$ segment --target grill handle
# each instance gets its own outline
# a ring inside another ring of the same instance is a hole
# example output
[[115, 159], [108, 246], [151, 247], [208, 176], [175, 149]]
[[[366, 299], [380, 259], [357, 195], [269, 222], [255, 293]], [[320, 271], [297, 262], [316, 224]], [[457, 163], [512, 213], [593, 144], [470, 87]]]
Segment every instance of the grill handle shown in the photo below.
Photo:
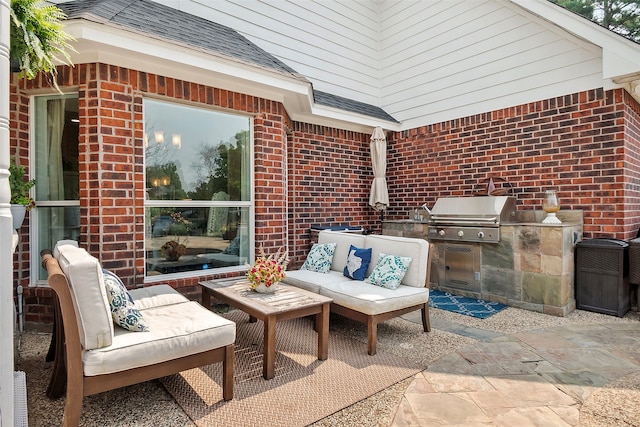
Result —
[[441, 216], [431, 214], [431, 222], [435, 222], [446, 221], [458, 223], [466, 222], [487, 223], [495, 223], [498, 221], [498, 217], [472, 217], [450, 216]]

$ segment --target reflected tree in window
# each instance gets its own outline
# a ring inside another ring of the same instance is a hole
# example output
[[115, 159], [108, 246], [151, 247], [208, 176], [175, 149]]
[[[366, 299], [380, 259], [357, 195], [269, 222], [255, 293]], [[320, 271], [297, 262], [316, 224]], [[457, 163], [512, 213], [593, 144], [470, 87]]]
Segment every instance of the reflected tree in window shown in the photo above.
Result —
[[189, 193], [189, 197], [196, 200], [215, 200], [215, 195], [223, 192], [229, 196], [225, 200], [232, 200], [236, 201], [243, 200], [243, 186], [242, 179], [243, 169], [247, 167], [243, 162], [245, 150], [248, 149], [247, 144], [249, 135], [248, 131], [237, 132], [233, 140], [226, 143], [222, 141], [216, 146], [201, 144], [198, 151], [199, 155], [192, 165], [197, 172], [200, 181], [194, 192]]

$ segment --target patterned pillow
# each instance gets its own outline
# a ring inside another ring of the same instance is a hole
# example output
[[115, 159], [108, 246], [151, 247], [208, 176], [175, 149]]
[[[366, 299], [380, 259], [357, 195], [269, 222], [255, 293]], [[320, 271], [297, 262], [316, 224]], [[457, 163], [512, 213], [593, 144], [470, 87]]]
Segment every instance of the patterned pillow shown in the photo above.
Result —
[[327, 273], [330, 271], [334, 253], [337, 243], [330, 243], [320, 244], [316, 243], [312, 247], [304, 263], [299, 269], [323, 273]]
[[374, 269], [369, 277], [365, 279], [365, 282], [390, 289], [394, 290], [398, 288], [401, 283], [403, 278], [407, 271], [412, 260], [410, 257], [404, 257], [380, 253], [378, 261]]
[[113, 321], [118, 325], [127, 330], [141, 332], [148, 331], [149, 327], [142, 314], [134, 305], [133, 299], [118, 276], [109, 270], [103, 269], [104, 282], [107, 290], [107, 297], [110, 305]]
[[365, 280], [366, 274], [372, 255], [372, 248], [358, 248], [350, 244], [349, 254], [348, 252], [347, 262], [343, 272], [344, 276], [348, 277], [355, 280]]

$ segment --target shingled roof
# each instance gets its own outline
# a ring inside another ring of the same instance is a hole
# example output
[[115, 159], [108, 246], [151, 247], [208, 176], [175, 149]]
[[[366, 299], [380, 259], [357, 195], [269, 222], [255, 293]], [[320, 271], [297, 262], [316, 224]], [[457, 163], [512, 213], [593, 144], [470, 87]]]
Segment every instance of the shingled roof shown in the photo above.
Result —
[[[148, 0], [79, 0], [58, 4], [58, 7], [67, 15], [67, 19], [81, 19], [118, 28], [194, 49], [199, 49], [207, 53], [281, 74], [281, 75], [307, 82], [306, 78], [272, 55], [265, 51], [231, 28], [185, 12]], [[397, 121], [379, 107], [320, 92], [314, 92], [316, 100], [319, 104], [350, 112], [391, 121]]]
[[341, 109], [346, 111], [355, 112], [364, 115], [392, 122], [396, 122], [398, 121], [381, 108], [368, 104], [320, 91], [314, 90], [314, 97], [317, 104]]

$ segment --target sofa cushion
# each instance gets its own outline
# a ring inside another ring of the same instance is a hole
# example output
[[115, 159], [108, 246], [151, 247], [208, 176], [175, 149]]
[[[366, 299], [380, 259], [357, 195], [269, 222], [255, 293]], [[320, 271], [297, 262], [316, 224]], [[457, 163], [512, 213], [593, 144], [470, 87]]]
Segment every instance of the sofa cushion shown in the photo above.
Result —
[[391, 255], [380, 253], [379, 256], [378, 261], [371, 274], [366, 278], [365, 282], [374, 285], [383, 287], [394, 290], [400, 285], [411, 263], [412, 259], [409, 257], [403, 257], [395, 255]]
[[161, 284], [129, 290], [129, 294], [132, 296], [135, 305], [139, 310], [166, 305], [182, 303], [190, 301], [184, 296], [167, 284]]
[[79, 247], [78, 242], [74, 240], [60, 240], [55, 244], [53, 252], [53, 257], [57, 260], [58, 260], [60, 256], [60, 252], [59, 247], [62, 246], [69, 245], [75, 247]]
[[122, 371], [136, 367], [150, 365], [225, 346], [235, 342], [235, 323], [206, 309], [196, 302], [181, 303], [149, 308], [142, 311], [150, 327], [149, 332], [132, 333], [123, 329], [116, 330], [112, 345], [105, 347], [82, 352], [84, 375], [91, 376]]
[[303, 264], [300, 269], [305, 270], [322, 273], [328, 273], [331, 268], [334, 252], [336, 247], [336, 243], [315, 243], [312, 247]]
[[372, 251], [371, 248], [358, 248], [350, 244], [350, 247], [343, 273], [347, 277], [356, 280], [365, 280], [366, 275], [371, 258]]
[[411, 257], [412, 261], [402, 281], [402, 284], [417, 287], [425, 287], [427, 278], [427, 268], [429, 245], [427, 241], [423, 239], [391, 236], [383, 235], [366, 235], [366, 247], [372, 247], [372, 258], [369, 267], [368, 276], [370, 275], [378, 261], [381, 252], [383, 253], [407, 257]]
[[318, 243], [336, 243], [336, 246], [332, 263], [331, 270], [342, 273], [345, 266], [349, 251], [351, 245], [362, 248], [365, 247], [365, 236], [361, 234], [322, 230], [318, 235]]
[[357, 281], [351, 280], [346, 282], [335, 282], [325, 284], [320, 290], [320, 294], [332, 298], [334, 303], [344, 307], [349, 308], [368, 315], [375, 315], [421, 304], [427, 303], [429, 298], [429, 289], [425, 287], [420, 288], [401, 285], [397, 289], [393, 290], [369, 284], [363, 281]]
[[141, 332], [148, 331], [149, 327], [139, 310], [134, 305], [133, 299], [118, 276], [109, 270], [103, 269], [103, 274], [104, 280], [107, 290], [107, 295], [113, 320], [117, 325], [127, 330], [135, 332]]
[[341, 272], [337, 272], [332, 270], [327, 273], [321, 273], [304, 270], [293, 270], [291, 271], [287, 271], [285, 279], [283, 279], [283, 283], [291, 285], [316, 293], [320, 293], [320, 288], [328, 283], [332, 283], [344, 281], [348, 282], [352, 280], [345, 277]]
[[111, 345], [114, 332], [114, 327], [100, 263], [96, 258], [90, 255], [87, 251], [72, 244], [61, 244], [56, 245], [54, 252], [58, 257], [58, 261], [63, 272], [68, 280], [75, 308], [80, 334], [80, 340], [83, 348], [89, 350], [104, 347]]

